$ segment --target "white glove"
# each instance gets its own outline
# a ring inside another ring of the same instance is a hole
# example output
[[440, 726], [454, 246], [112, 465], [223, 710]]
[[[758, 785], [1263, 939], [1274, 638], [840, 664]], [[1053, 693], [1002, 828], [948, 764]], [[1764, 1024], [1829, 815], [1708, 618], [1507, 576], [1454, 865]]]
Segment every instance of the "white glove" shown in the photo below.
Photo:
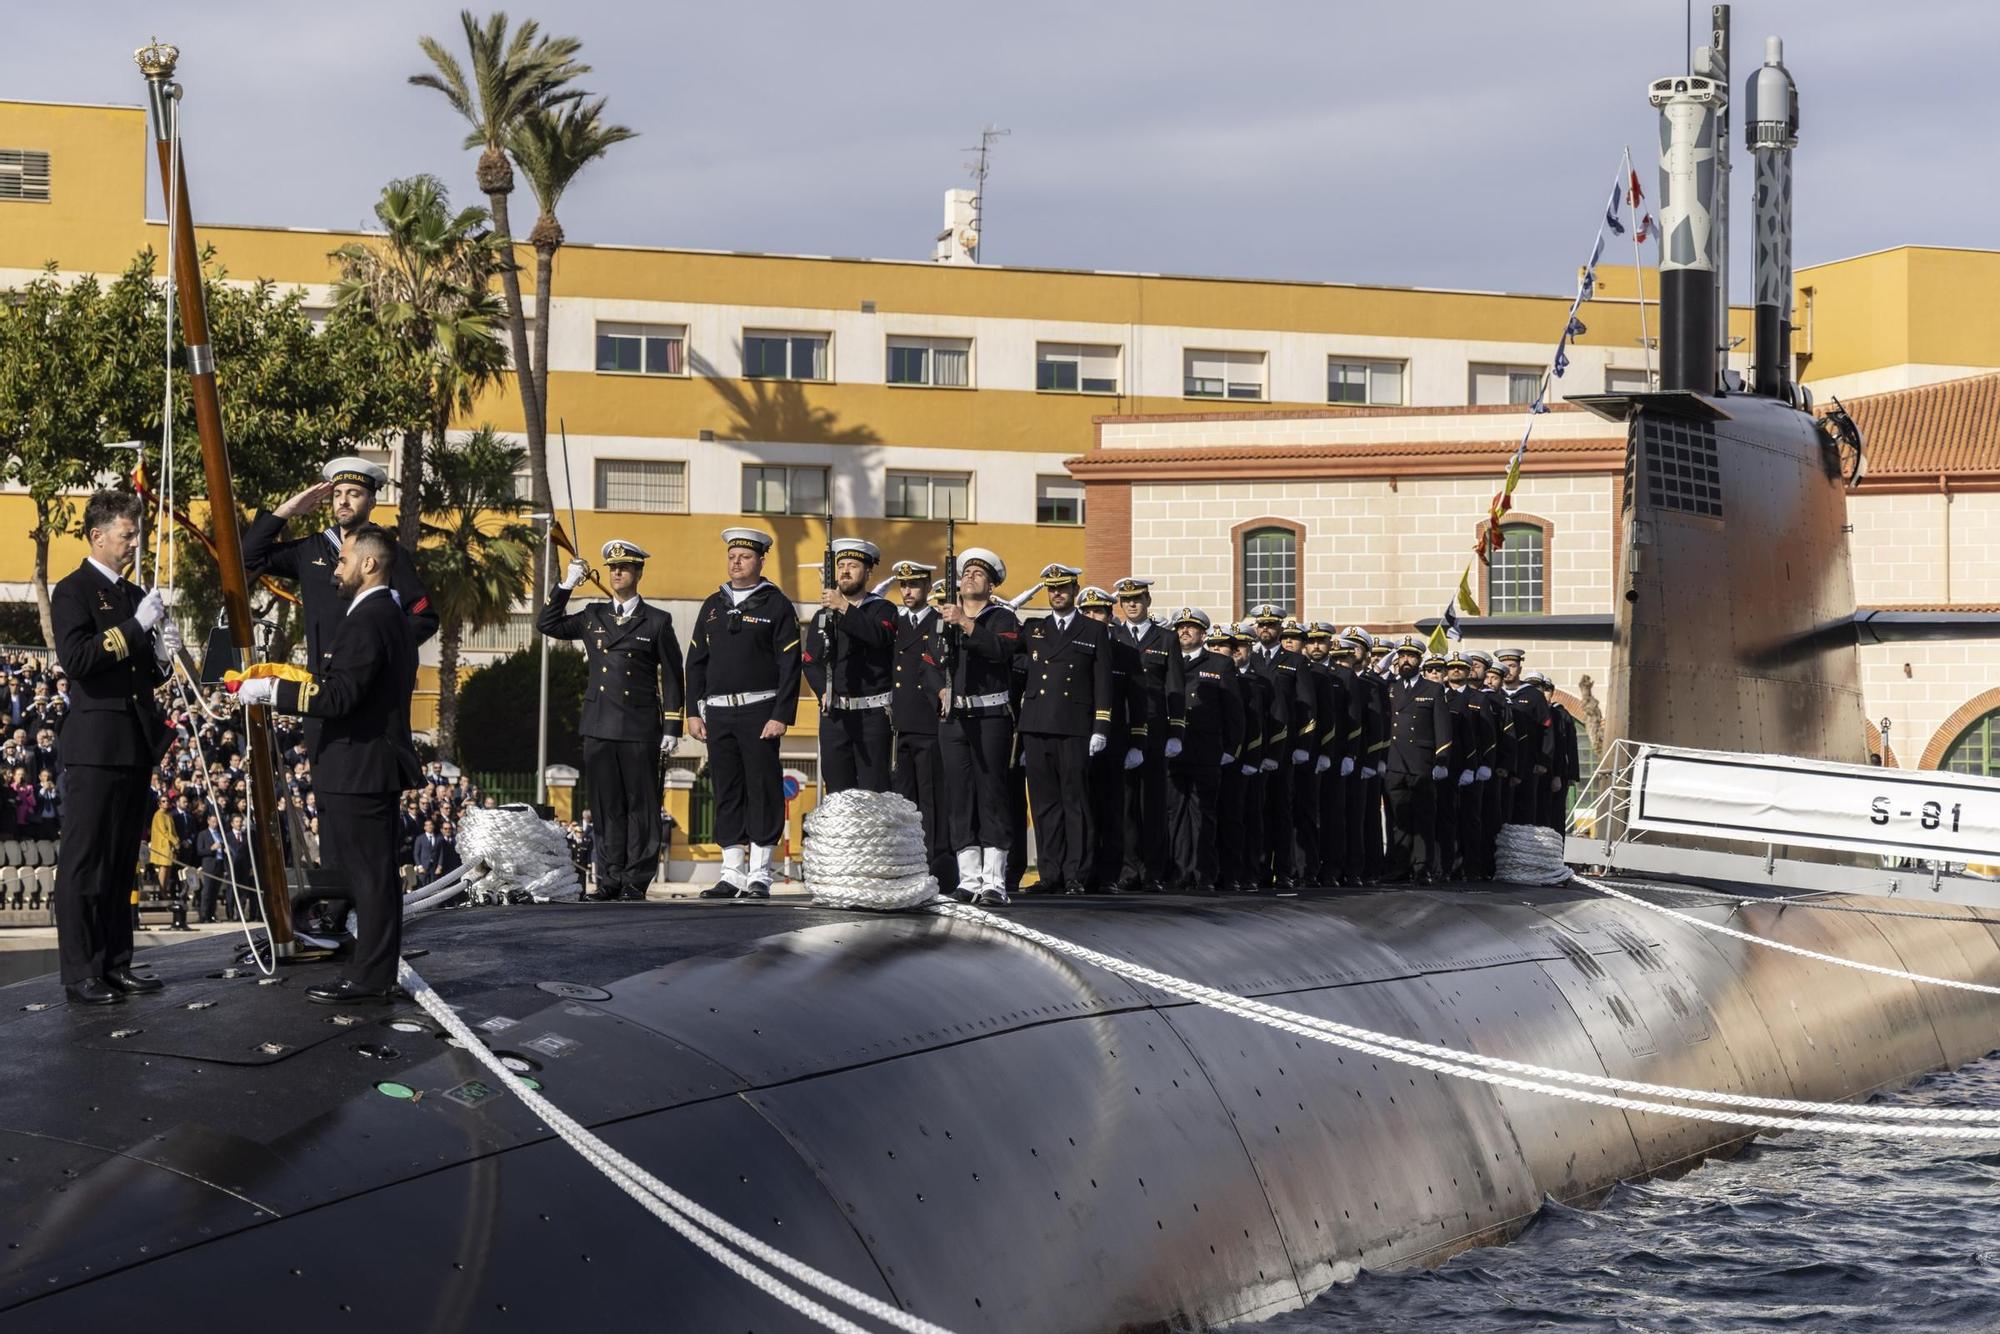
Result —
[[1431, 776], [1434, 781], [1441, 781], [1445, 780], [1448, 774], [1447, 767], [1440, 765], [1434, 765], [1431, 771]]
[[245, 706], [274, 703], [277, 693], [278, 679], [271, 677], [256, 677], [243, 681], [236, 692], [236, 697], [239, 703]]
[[1352, 756], [1343, 758], [1341, 762], [1340, 773], [1343, 778], [1352, 776], [1356, 769], [1356, 762]]
[[671, 756], [675, 754], [680, 744], [681, 738], [673, 735], [663, 735], [660, 747], [660, 753], [664, 756]]
[[1243, 777], [1251, 777], [1258, 773], [1258, 766], [1246, 763], [1240, 766], [1240, 771]]
[[1377, 774], [1378, 770], [1372, 766], [1363, 766], [1360, 771], [1361, 775], [1364, 779], [1373, 779]]
[[155, 650], [158, 661], [163, 665], [171, 663], [183, 647], [184, 642], [177, 625], [171, 619], [162, 621], [155, 635]]
[[1316, 758], [1314, 766], [1315, 774], [1323, 774], [1331, 768], [1332, 762], [1330, 757], [1322, 755]]
[[1129, 771], [1138, 767], [1144, 762], [1144, 753], [1141, 748], [1133, 747], [1127, 750], [1123, 763], [1123, 768]]
[[588, 572], [588, 565], [584, 560], [577, 558], [570, 561], [567, 566], [565, 576], [559, 586], [566, 590], [573, 590], [583, 582]]
[[1235, 763], [1235, 758], [1233, 754], [1225, 751], [1220, 757], [1219, 763], [1225, 767]]
[[1308, 751], [1302, 748], [1295, 748], [1291, 753], [1291, 762], [1295, 765], [1306, 764], [1311, 757]]
[[155, 588], [144, 595], [135, 612], [135, 619], [142, 628], [150, 630], [164, 618], [166, 609], [160, 589]]
[[1460, 771], [1457, 781], [1457, 786], [1461, 788], [1470, 786], [1474, 780], [1474, 771], [1470, 770]]
[[1278, 763], [1275, 759], [1265, 758], [1261, 763], [1259, 767], [1264, 773], [1274, 772], [1279, 768]]
[[1092, 757], [1100, 755], [1108, 747], [1108, 737], [1101, 733], [1093, 733], [1089, 739], [1088, 748], [1088, 754]]
[[1170, 760], [1179, 757], [1183, 748], [1181, 739], [1177, 737], [1170, 737], [1166, 742], [1164, 748], [1164, 757]]
[[1493, 775], [1493, 771], [1489, 766], [1481, 765], [1476, 769], [1476, 776], [1477, 780], [1482, 782], [1490, 780]]

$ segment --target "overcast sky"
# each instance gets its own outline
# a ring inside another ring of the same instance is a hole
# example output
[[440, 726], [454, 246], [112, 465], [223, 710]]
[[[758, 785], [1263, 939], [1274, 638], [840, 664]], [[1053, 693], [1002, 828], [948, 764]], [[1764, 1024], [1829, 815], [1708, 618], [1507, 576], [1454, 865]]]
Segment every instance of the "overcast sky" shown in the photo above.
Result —
[[[1539, 291], [1567, 290], [1626, 144], [1655, 195], [1648, 79], [1685, 66], [1681, 0], [1280, 0], [929, 4], [783, 0], [716, 5], [567, 0], [511, 10], [580, 37], [610, 117], [641, 132], [585, 173], [561, 212], [572, 241], [903, 258], [927, 258], [947, 188], [967, 183], [967, 149], [988, 122], [1003, 127], [989, 182], [985, 259], [997, 263]], [[405, 82], [427, 65], [415, 43], [426, 32], [462, 51], [456, 5], [428, 0], [175, 0], [8, 4], [9, 41], [0, 46], [0, 98], [136, 103], [143, 89], [129, 52], [154, 32], [182, 47], [188, 159], [199, 221], [323, 227], [362, 226], [384, 181], [424, 170], [442, 175], [462, 203], [477, 202], [461, 123], [438, 95]], [[1992, 158], [2000, 141], [2000, 7], [1989, 0], [1772, 0], [1735, 6], [1736, 88], [1777, 31], [1802, 94], [1797, 237], [1801, 265], [1904, 243], [1994, 246], [2000, 199]], [[1738, 128], [1737, 217], [1747, 217], [1750, 171]], [[1750, 271], [1746, 225], [1734, 249], [1740, 292]], [[524, 199], [514, 217], [523, 234], [534, 216]]]

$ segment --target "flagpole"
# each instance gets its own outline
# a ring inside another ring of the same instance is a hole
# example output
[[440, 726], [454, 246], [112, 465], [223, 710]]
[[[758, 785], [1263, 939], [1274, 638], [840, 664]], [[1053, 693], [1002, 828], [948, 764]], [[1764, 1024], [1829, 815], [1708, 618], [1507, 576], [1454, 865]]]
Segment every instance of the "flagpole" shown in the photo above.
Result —
[[1628, 144], [1625, 150], [1624, 167], [1631, 184], [1626, 193], [1628, 219], [1631, 223], [1635, 262], [1635, 280], [1638, 292], [1639, 320], [1641, 327], [1641, 340], [1648, 390], [1653, 386], [1652, 350], [1647, 321], [1641, 229], [1638, 216], [1637, 176]]

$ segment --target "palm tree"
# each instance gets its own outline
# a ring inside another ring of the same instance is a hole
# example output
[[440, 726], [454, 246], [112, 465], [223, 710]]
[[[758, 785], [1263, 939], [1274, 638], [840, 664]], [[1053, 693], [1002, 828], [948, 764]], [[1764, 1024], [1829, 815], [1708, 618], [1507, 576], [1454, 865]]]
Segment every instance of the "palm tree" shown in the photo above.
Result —
[[486, 230], [487, 213], [476, 207], [453, 212], [443, 186], [432, 176], [418, 176], [390, 182], [374, 210], [387, 235], [380, 243], [351, 242], [332, 252], [342, 273], [335, 287], [336, 306], [375, 323], [400, 349], [413, 397], [412, 422], [405, 428], [399, 480], [399, 540], [410, 549], [417, 545], [419, 518], [415, 501], [423, 484], [426, 437], [433, 447], [444, 441], [453, 415], [470, 411], [480, 391], [504, 374], [505, 350], [497, 335], [504, 314], [490, 280], [508, 259], [501, 239]]
[[528, 506], [517, 496], [514, 479], [526, 452], [484, 425], [460, 441], [447, 440], [431, 450], [419, 501], [408, 509], [422, 513], [423, 544], [417, 548], [416, 564], [439, 615], [439, 691], [437, 746], [441, 757], [455, 757], [458, 667], [464, 634], [505, 622], [526, 590], [539, 547], [532, 527], [520, 520]]
[[[410, 83], [439, 91], [470, 126], [464, 146], [482, 150], [476, 171], [479, 188], [485, 193], [497, 236], [508, 261], [501, 272], [515, 369], [519, 378], [531, 468], [534, 505], [543, 512], [551, 509], [546, 450], [546, 413], [536, 386], [536, 366], [530, 359], [517, 265], [514, 260], [508, 200], [514, 186], [514, 171], [505, 149], [520, 121], [531, 113], [584, 96], [565, 85], [591, 68], [575, 60], [581, 41], [572, 37], [544, 37], [534, 19], [525, 21], [510, 36], [508, 15], [498, 10], [482, 21], [467, 9], [461, 15], [471, 74], [433, 37], [419, 39], [435, 70], [412, 76]], [[538, 341], [545, 345], [549, 314], [546, 294], [538, 294]]]
[[566, 236], [555, 214], [560, 198], [586, 165], [603, 156], [610, 146], [636, 137], [636, 132], [625, 126], [602, 124], [603, 97], [590, 102], [571, 101], [558, 107], [543, 107], [522, 118], [507, 144], [537, 199], [540, 213], [528, 239], [537, 253], [535, 288], [542, 317], [536, 325], [534, 350], [535, 392], [545, 431], [548, 402], [548, 347], [554, 259]]

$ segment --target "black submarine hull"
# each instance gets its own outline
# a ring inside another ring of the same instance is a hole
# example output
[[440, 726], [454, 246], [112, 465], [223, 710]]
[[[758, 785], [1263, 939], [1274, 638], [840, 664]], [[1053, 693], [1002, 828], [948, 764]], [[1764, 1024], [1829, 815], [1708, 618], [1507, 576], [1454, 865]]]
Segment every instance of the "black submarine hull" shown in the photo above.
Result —
[[[412, 922], [418, 968], [497, 1050], [519, 1054], [556, 1103], [689, 1196], [805, 1261], [955, 1330], [1195, 1330], [1289, 1310], [1361, 1269], [1421, 1265], [1514, 1235], [1547, 1197], [1588, 1204], [1621, 1180], [1676, 1170], [1741, 1143], [1741, 1128], [1612, 1110], [1415, 1071], [1182, 1004], [982, 928], [921, 915], [863, 916], [789, 905], [686, 904], [454, 911]], [[811, 1326], [694, 1250], [610, 1186], [414, 1008], [332, 1015], [298, 995], [314, 970], [222, 978], [226, 943], [212, 940], [154, 952], [167, 992], [108, 1012], [66, 1009], [49, 979], [7, 987], [0, 1039], [12, 1077], [0, 1089], [0, 1329], [73, 1329], [140, 1312], [175, 1328], [268, 1314], [294, 1330], [453, 1331], [605, 1327], [778, 1330]], [[2000, 1046], [1994, 999], [1847, 970], [1726, 939], [1583, 891], [1499, 889], [1243, 900], [1029, 901], [1010, 910], [1038, 928], [1202, 982], [1378, 1030], [1564, 1068], [1709, 1089], [1831, 1100], [1888, 1088]], [[1841, 957], [2000, 983], [2000, 943], [1989, 926], [1753, 905], [1737, 924]]]

